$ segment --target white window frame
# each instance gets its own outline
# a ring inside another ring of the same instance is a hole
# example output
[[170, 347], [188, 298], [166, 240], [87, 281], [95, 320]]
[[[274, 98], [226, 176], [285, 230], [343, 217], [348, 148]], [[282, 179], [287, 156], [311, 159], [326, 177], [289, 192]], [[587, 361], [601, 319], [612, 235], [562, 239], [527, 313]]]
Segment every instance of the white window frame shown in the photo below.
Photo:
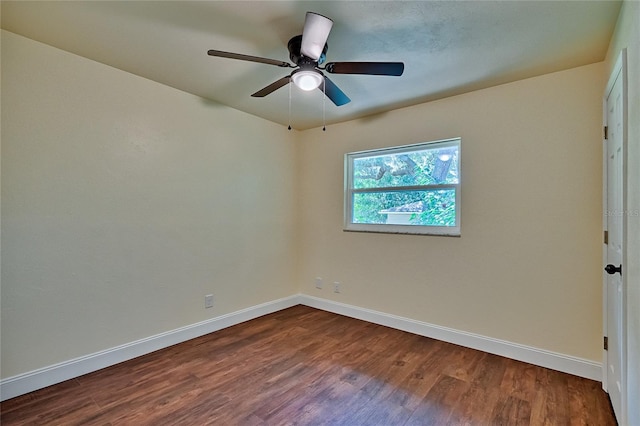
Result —
[[[383, 233], [431, 235], [460, 237], [461, 201], [461, 138], [452, 138], [450, 139], [377, 149], [356, 152], [346, 153], [344, 157], [344, 231]], [[355, 159], [366, 157], [385, 155], [393, 155], [424, 149], [431, 149], [443, 148], [457, 145], [458, 151], [458, 184], [440, 184], [368, 189], [353, 189], [353, 164]], [[354, 193], [375, 192], [427, 190], [437, 190], [440, 189], [455, 189], [456, 222], [455, 226], [406, 225], [388, 224], [373, 224], [353, 223], [352, 201]]]

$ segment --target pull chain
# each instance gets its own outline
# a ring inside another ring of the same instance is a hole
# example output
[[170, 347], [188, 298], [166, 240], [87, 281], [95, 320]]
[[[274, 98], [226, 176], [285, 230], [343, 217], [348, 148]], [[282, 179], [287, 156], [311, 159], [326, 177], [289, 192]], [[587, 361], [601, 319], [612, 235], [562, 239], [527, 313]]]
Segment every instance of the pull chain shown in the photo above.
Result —
[[288, 129], [290, 132], [291, 128], [291, 124], [290, 126], [291, 118], [291, 86], [292, 84], [290, 82], [289, 87], [289, 106], [288, 123]]
[[[326, 132], [326, 77], [323, 81], [323, 105], [322, 103], [323, 111], [323, 126], [322, 130]], [[289, 87], [289, 97], [288, 126], [288, 130], [292, 130], [291, 123], [291, 116], [292, 94], [292, 87], [291, 89], [292, 84], [290, 82]]]
[[323, 81], [323, 129], [321, 130], [326, 131], [326, 117], [325, 110], [326, 90], [326, 78], [324, 78]]

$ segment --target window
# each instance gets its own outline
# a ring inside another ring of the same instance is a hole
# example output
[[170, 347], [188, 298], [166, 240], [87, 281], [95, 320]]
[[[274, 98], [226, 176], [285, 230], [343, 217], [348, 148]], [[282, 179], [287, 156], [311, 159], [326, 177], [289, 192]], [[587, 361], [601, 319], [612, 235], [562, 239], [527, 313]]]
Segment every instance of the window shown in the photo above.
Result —
[[460, 236], [460, 138], [449, 140], [345, 154], [345, 207], [344, 230], [351, 231], [422, 234]]

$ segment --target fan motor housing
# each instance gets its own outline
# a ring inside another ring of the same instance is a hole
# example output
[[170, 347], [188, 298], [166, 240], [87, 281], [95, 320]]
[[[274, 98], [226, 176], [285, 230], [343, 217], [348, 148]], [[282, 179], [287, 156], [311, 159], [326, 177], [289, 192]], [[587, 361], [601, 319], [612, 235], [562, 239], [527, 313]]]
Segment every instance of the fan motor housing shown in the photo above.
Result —
[[290, 53], [289, 58], [290, 56], [291, 61], [297, 65], [312, 64], [316, 63], [319, 65], [326, 61], [326, 53], [328, 49], [328, 44], [325, 43], [322, 53], [319, 59], [316, 61], [301, 54], [302, 35], [297, 35], [290, 39], [287, 46]]

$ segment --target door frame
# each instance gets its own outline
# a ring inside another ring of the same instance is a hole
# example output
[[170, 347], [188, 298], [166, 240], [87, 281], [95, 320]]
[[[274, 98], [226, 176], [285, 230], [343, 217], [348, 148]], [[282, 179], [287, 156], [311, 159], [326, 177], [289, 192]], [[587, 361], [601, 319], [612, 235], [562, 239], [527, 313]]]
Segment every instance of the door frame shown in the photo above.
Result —
[[[622, 305], [620, 309], [622, 328], [621, 342], [619, 342], [621, 358], [621, 404], [620, 411], [622, 418], [617, 420], [621, 424], [626, 424], [627, 402], [627, 382], [626, 378], [627, 370], [627, 335], [626, 294], [627, 282], [624, 267], [627, 263], [627, 246], [626, 235], [628, 215], [624, 214], [628, 211], [627, 200], [627, 145], [628, 139], [627, 130], [628, 126], [627, 111], [627, 52], [625, 48], [620, 51], [614, 67], [609, 77], [603, 98], [603, 127], [608, 125], [607, 101], [617, 77], [621, 79], [623, 128], [622, 133], [622, 150], [623, 154], [622, 165], [622, 184], [621, 193], [623, 206], [622, 219], [623, 242], [622, 249], [622, 263], [623, 267], [622, 280]], [[603, 136], [603, 209], [603, 231], [607, 231], [608, 224], [606, 212], [608, 207], [607, 192], [607, 160], [608, 156], [607, 145], [607, 139]], [[607, 315], [608, 311], [608, 274], [602, 271], [603, 321], [603, 336], [607, 337], [608, 333]], [[602, 387], [608, 393], [609, 384], [608, 369], [608, 353], [603, 344]], [[602, 249], [603, 269], [607, 262], [607, 245], [603, 240]]]

